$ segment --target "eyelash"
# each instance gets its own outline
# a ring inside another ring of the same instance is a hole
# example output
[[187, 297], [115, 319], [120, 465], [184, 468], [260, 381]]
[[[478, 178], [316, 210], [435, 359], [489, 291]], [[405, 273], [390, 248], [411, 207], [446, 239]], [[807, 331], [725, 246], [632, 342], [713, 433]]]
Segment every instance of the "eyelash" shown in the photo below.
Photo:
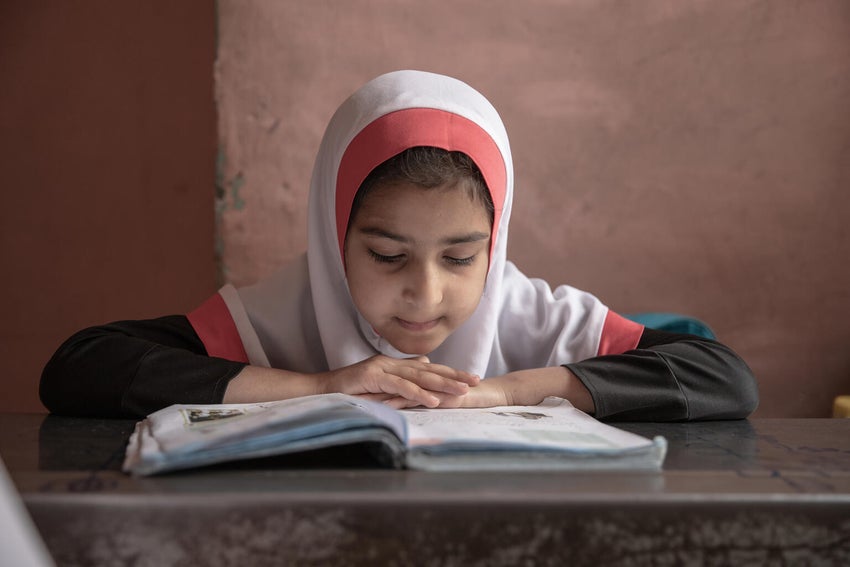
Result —
[[469, 257], [463, 258], [445, 257], [447, 261], [451, 264], [458, 266], [466, 266], [472, 264], [475, 258], [475, 255]]
[[[379, 263], [391, 264], [399, 262], [403, 257], [403, 255], [398, 255], [390, 256], [379, 254], [371, 249], [367, 251], [372, 259]], [[466, 266], [471, 265], [475, 258], [475, 255], [464, 258], [456, 258], [448, 256], [445, 257], [446, 261], [451, 264], [457, 266]]]
[[368, 252], [371, 258], [377, 262], [381, 263], [385, 263], [389, 264], [398, 262], [402, 257], [402, 255], [398, 255], [390, 256], [379, 254], [370, 249]]

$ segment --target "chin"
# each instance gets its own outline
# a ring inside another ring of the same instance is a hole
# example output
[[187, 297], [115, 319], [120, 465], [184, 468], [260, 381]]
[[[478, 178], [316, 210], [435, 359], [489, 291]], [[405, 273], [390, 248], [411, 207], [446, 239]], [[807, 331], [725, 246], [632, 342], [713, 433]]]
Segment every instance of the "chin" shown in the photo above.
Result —
[[413, 356], [426, 356], [435, 350], [441, 345], [443, 341], [439, 341], [433, 340], [429, 341], [419, 340], [403, 340], [401, 341], [389, 341], [393, 348], [403, 353]]

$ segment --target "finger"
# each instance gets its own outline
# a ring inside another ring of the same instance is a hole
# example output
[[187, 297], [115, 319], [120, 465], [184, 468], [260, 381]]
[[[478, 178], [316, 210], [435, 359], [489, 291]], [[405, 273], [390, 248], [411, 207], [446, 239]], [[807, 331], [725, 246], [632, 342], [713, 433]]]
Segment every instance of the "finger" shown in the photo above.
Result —
[[421, 404], [401, 397], [394, 397], [383, 401], [384, 404], [389, 406], [395, 409], [406, 409], [416, 407], [421, 407]]
[[457, 371], [446, 366], [429, 364], [417, 369], [400, 368], [397, 373], [404, 378], [413, 382], [425, 389], [435, 392], [442, 392], [453, 395], [465, 395], [471, 387], [477, 386], [480, 382], [480, 377], [468, 373]]
[[480, 381], [480, 377], [474, 374], [453, 368], [445, 365], [433, 363], [428, 363], [423, 366], [423, 369], [446, 378], [447, 378], [473, 386], [477, 385]]
[[446, 394], [439, 394], [440, 401], [439, 408], [454, 408], [467, 407], [466, 399], [467, 400], [471, 394], [461, 395], [461, 396]]
[[383, 393], [395, 395], [428, 407], [435, 407], [440, 403], [438, 398], [415, 383], [395, 374], [386, 373], [382, 379], [378, 382], [378, 388]]
[[[396, 409], [405, 409], [415, 407], [423, 407], [422, 404], [417, 401], [409, 400], [403, 397], [390, 394], [358, 394], [356, 397], [370, 401], [383, 404]], [[439, 406], [444, 403], [441, 398]]]
[[357, 394], [357, 397], [363, 399], [375, 402], [380, 402], [382, 403], [397, 397], [397, 396], [393, 394], [383, 393], [363, 393], [361, 394]]
[[392, 370], [395, 374], [406, 380], [415, 384], [420, 387], [433, 393], [443, 392], [448, 394], [461, 395], [466, 393], [469, 387], [466, 383], [455, 380], [430, 371], [429, 367], [417, 368], [404, 366], [400, 366]]
[[[424, 356], [407, 359], [397, 359], [385, 358], [386, 363], [385, 370], [395, 366], [401, 367], [408, 366], [415, 368], [421, 371], [428, 372], [459, 382], [474, 386], [478, 385], [481, 380], [479, 376], [471, 373], [440, 364], [428, 362], [428, 358]], [[403, 375], [407, 378], [413, 376], [408, 372]]]

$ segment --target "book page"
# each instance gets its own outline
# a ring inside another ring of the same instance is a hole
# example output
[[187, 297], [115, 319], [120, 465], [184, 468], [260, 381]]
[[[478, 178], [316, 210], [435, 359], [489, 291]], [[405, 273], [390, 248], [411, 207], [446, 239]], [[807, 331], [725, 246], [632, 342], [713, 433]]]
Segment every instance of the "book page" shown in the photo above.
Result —
[[406, 437], [405, 423], [392, 409], [383, 405], [340, 394], [329, 394], [303, 397], [280, 401], [250, 404], [174, 405], [150, 415], [147, 419], [151, 437], [155, 439], [162, 452], [173, 452], [182, 449], [208, 447], [255, 436], [258, 432], [273, 429], [280, 442], [286, 442], [288, 435], [302, 437], [323, 434], [327, 429], [340, 430], [370, 417], [383, 422], [402, 440]]
[[[272, 423], [290, 421], [312, 412], [321, 411], [331, 406], [331, 400], [300, 398], [293, 405], [276, 402], [249, 404], [173, 405], [151, 414], [147, 419], [151, 437], [155, 438], [163, 451], [174, 451], [186, 446], [194, 447], [211, 445], [226, 439], [237, 438]], [[283, 405], [282, 411], [277, 408]]]
[[379, 443], [387, 448], [393, 460], [400, 461], [407, 433], [405, 420], [394, 410], [385, 405], [341, 394], [326, 394], [265, 403], [198, 405], [173, 405], [154, 413], [138, 423], [128, 445], [123, 466], [125, 471], [146, 474], [243, 458], [252, 458], [314, 449], [348, 443], [365, 442]]
[[607, 425], [573, 407], [568, 401], [558, 398], [548, 398], [539, 406], [510, 406], [468, 409], [417, 409], [401, 411], [408, 423], [410, 447], [443, 446], [447, 449], [513, 450], [526, 448], [599, 452], [624, 450], [652, 446], [651, 440]]

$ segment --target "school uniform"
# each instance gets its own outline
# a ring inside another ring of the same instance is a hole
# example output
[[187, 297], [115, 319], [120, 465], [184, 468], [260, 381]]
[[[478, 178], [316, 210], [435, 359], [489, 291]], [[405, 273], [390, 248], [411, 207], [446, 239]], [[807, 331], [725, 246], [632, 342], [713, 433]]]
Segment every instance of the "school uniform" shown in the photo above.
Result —
[[456, 79], [424, 72], [398, 71], [373, 79], [344, 102], [331, 119], [322, 141], [312, 175], [308, 211], [308, 249], [305, 255], [262, 282], [240, 289], [227, 285], [192, 313], [145, 321], [124, 321], [81, 331], [62, 345], [43, 371], [41, 399], [51, 411], [63, 414], [140, 417], [171, 403], [220, 403], [229, 382], [247, 364], [313, 374], [354, 364], [379, 353], [399, 358], [413, 355], [398, 351], [358, 313], [347, 287], [343, 249], [350, 212], [356, 191], [375, 166], [414, 146], [432, 146], [467, 153], [481, 170], [495, 208], [483, 297], [472, 315], [429, 355], [429, 360], [488, 378], [524, 369], [564, 365], [591, 391], [598, 418], [653, 421], [743, 418], [757, 405], [757, 385], [747, 365], [730, 348], [706, 338], [653, 331], [617, 315], [593, 295], [566, 285], [555, 286], [524, 275], [506, 256], [508, 229], [513, 198], [513, 167], [507, 134], [497, 112], [481, 94]]

